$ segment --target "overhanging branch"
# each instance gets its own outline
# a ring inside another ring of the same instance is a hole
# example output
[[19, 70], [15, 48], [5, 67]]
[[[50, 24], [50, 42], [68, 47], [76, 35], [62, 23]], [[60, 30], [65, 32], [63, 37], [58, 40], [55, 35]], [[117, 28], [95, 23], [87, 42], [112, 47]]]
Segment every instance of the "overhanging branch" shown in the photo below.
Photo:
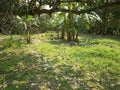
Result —
[[[57, 9], [53, 8], [49, 10], [45, 9], [39, 10], [34, 11], [33, 14], [39, 14], [39, 15], [43, 13], [51, 14], [52, 13], [57, 12], [61, 12], [72, 13], [80, 15], [81, 14], [86, 13], [90, 13], [92, 11], [96, 11], [96, 10], [110, 7], [118, 5], [120, 5], [120, 1], [116, 1], [118, 2], [107, 3], [100, 5], [96, 7], [93, 7], [88, 9], [76, 10], [71, 10], [67, 9], [55, 8]], [[73, 1], [75, 0], [70, 0]]]

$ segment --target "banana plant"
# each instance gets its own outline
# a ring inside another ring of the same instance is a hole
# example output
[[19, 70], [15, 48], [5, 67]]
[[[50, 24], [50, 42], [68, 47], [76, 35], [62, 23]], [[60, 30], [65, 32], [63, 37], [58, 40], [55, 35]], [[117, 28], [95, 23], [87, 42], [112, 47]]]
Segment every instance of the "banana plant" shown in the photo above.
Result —
[[26, 41], [27, 44], [31, 43], [31, 27], [33, 23], [33, 19], [34, 19], [31, 15], [27, 15], [22, 17], [17, 16], [16, 18], [19, 22], [18, 26], [20, 29], [22, 33], [23, 30], [24, 37]]
[[89, 30], [87, 31], [91, 30], [91, 28], [95, 27], [97, 22], [103, 23], [102, 22], [102, 20], [99, 15], [95, 12], [91, 12], [90, 14], [87, 13], [79, 15], [76, 16], [76, 23], [78, 23], [80, 27], [77, 27], [81, 30], [79, 31], [85, 30]]

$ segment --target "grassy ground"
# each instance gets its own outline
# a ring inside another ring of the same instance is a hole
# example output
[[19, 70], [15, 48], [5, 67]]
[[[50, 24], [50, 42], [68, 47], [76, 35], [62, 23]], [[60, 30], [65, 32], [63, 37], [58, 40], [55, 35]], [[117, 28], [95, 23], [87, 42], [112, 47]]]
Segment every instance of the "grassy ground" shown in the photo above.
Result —
[[114, 36], [97, 36], [93, 37], [89, 35], [80, 35], [78, 43], [72, 42], [68, 42], [65, 40], [49, 40], [46, 34], [42, 34], [38, 35], [33, 35], [32, 38], [32, 44], [29, 45], [25, 44], [24, 40], [19, 36], [12, 36], [12, 37], [0, 35], [0, 90], [119, 90], [120, 88], [120, 37]]

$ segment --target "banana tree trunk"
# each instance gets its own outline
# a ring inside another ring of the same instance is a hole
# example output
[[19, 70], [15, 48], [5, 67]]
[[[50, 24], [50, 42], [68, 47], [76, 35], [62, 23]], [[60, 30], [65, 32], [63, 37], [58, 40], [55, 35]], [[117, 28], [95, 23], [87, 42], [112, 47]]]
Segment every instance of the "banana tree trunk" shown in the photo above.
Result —
[[64, 39], [65, 37], [65, 31], [63, 30], [62, 29], [60, 39]]

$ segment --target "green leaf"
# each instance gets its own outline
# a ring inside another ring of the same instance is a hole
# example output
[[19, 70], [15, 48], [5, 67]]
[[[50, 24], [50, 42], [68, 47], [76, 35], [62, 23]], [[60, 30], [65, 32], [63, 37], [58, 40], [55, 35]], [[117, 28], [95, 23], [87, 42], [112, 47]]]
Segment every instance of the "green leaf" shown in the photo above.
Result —
[[86, 24], [86, 29], [89, 30], [90, 29], [90, 25], [88, 24]]
[[27, 17], [27, 21], [28, 20], [32, 19], [33, 16], [32, 15], [28, 15]]

